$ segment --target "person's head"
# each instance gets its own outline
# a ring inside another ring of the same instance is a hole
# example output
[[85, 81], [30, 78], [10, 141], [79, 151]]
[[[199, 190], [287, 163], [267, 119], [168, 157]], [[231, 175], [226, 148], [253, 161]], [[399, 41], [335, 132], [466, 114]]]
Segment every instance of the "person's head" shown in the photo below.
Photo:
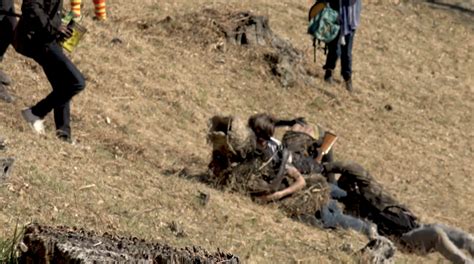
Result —
[[272, 116], [268, 114], [264, 113], [260, 113], [254, 115], [249, 118], [248, 125], [253, 131], [256, 135], [257, 141], [268, 141], [274, 135], [276, 119]]

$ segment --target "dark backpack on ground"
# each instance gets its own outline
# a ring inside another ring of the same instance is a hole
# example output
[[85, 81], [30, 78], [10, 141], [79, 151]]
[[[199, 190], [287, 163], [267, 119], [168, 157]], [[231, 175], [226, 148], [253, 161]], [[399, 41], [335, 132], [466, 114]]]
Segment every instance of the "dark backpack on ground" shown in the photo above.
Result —
[[403, 234], [412, 230], [418, 227], [417, 217], [405, 206], [401, 204], [390, 195], [379, 183], [375, 181], [371, 175], [360, 166], [356, 164], [346, 166], [346, 173], [342, 174], [338, 181], [339, 186], [350, 194], [345, 198], [343, 202], [351, 214], [355, 214], [360, 217], [369, 219], [377, 225], [380, 234], [386, 236], [392, 236], [398, 238]]
[[388, 236], [393, 236], [399, 238], [404, 234], [418, 227], [417, 219], [412, 212], [405, 207], [401, 205], [391, 205], [383, 209], [379, 214], [375, 215], [373, 221], [377, 223], [378, 230], [381, 235]]

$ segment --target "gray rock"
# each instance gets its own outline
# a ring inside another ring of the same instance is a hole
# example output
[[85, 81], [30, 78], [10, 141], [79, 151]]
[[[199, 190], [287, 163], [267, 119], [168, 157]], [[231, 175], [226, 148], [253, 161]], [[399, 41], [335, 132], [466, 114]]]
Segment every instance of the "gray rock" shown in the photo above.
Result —
[[9, 85], [10, 85], [12, 81], [10, 77], [4, 72], [1, 69], [0, 71], [0, 84]]
[[11, 95], [10, 95], [5, 86], [1, 83], [0, 84], [0, 100], [2, 100], [8, 103], [10, 103], [14, 101], [14, 97]]
[[15, 159], [13, 158], [0, 158], [0, 183], [2, 183], [6, 181], [12, 169]]

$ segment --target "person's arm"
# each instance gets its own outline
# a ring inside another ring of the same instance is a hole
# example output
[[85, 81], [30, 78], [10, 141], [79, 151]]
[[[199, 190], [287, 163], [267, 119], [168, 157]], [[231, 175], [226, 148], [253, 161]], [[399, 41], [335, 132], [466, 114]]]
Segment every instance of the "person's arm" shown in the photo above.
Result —
[[44, 42], [52, 41], [58, 38], [58, 35], [62, 32], [60, 25], [55, 25], [49, 16], [44, 9], [44, 0], [24, 0], [21, 8], [22, 12], [22, 16], [27, 24], [35, 31], [37, 35], [46, 41]]
[[290, 186], [280, 191], [271, 194], [258, 197], [259, 200], [265, 202], [276, 200], [278, 200], [301, 190], [305, 187], [306, 183], [305, 179], [303, 177], [295, 167], [291, 166], [287, 168], [287, 172], [289, 176], [295, 180]]
[[279, 119], [275, 122], [275, 127], [280, 127], [285, 126], [289, 127], [293, 126], [297, 124], [303, 125], [307, 125], [306, 121], [305, 121], [304, 117], [298, 117], [296, 118], [291, 120]]

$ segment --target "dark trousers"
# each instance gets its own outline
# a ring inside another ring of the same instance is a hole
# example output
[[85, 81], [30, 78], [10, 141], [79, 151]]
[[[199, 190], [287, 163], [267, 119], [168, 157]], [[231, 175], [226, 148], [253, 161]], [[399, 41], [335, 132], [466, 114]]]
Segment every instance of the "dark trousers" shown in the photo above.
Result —
[[349, 229], [349, 228], [367, 235], [371, 234], [370, 233], [370, 223], [358, 218], [348, 215], [344, 214], [342, 210], [338, 205], [336, 199], [342, 198], [347, 196], [347, 192], [346, 192], [334, 184], [329, 184], [331, 190], [330, 195], [332, 199], [328, 203], [327, 205], [322, 208], [321, 212], [321, 218], [324, 228], [332, 228], [341, 227], [345, 229]]
[[366, 221], [343, 213], [342, 209], [338, 207], [337, 201], [331, 199], [321, 210], [316, 212], [315, 215], [300, 215], [297, 219], [308, 224], [319, 227], [324, 228], [328, 228], [337, 229], [335, 228], [351, 229], [372, 238], [371, 229], [371, 223]]
[[54, 119], [57, 131], [60, 135], [69, 137], [71, 136], [70, 119], [70, 102], [71, 98], [85, 88], [85, 81], [83, 76], [77, 68], [63, 52], [62, 49], [56, 42], [52, 42], [40, 53], [33, 57], [42, 67], [46, 76], [51, 84], [53, 91], [47, 96], [31, 108], [33, 114], [42, 118], [46, 116], [50, 112], [54, 109]]
[[13, 0], [0, 0], [0, 61], [1, 61], [9, 45], [12, 43], [14, 30], [17, 24], [17, 18], [13, 16], [2, 14], [1, 11], [5, 11], [10, 13], [14, 13], [14, 9]]
[[352, 50], [354, 39], [355, 31], [344, 37], [345, 41], [345, 45], [340, 45], [340, 36], [336, 37], [333, 41], [328, 44], [328, 52], [325, 65], [324, 64], [323, 69], [327, 70], [331, 70], [331, 71], [335, 69], [338, 58], [342, 59], [341, 60], [341, 74], [345, 81], [351, 79], [352, 73]]

